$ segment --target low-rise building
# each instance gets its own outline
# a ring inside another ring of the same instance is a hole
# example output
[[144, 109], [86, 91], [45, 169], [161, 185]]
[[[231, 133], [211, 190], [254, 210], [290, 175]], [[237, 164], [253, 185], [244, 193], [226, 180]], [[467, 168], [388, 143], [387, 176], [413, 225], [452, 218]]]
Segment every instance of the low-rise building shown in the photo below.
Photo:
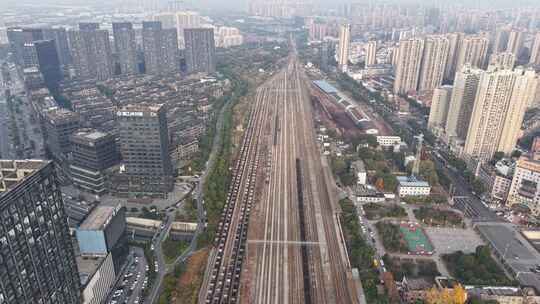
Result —
[[367, 172], [365, 168], [364, 162], [361, 160], [359, 160], [352, 163], [351, 166], [352, 169], [357, 178], [357, 184], [361, 185], [365, 185], [367, 181]]
[[104, 303], [115, 284], [116, 274], [113, 261], [112, 254], [110, 253], [104, 257], [77, 257], [77, 264], [82, 287], [83, 304], [97, 304]]
[[42, 116], [43, 120], [42, 122], [44, 127], [44, 140], [47, 149], [54, 159], [61, 162], [68, 158], [66, 156], [71, 150], [71, 145], [70, 140], [71, 136], [80, 126], [80, 116], [76, 113], [66, 109], [60, 108], [55, 108], [45, 111]]
[[126, 226], [125, 208], [120, 206], [115, 207], [109, 206], [102, 206], [96, 207], [84, 221], [76, 231], [80, 252], [82, 256], [99, 256], [103, 257], [120, 245]]
[[514, 205], [519, 204], [528, 207], [533, 215], [540, 215], [540, 160], [536, 160], [525, 156], [518, 159], [508, 198], [509, 205]]
[[355, 186], [355, 190], [356, 202], [361, 203], [376, 203], [383, 202], [387, 199], [386, 198], [384, 194], [374, 189], [369, 188], [364, 185], [359, 185]]
[[393, 147], [396, 145], [400, 145], [401, 141], [401, 138], [398, 136], [377, 136], [376, 139], [378, 143], [381, 147]]
[[500, 170], [496, 167], [488, 163], [484, 163], [479, 166], [476, 175], [480, 181], [484, 184], [487, 190], [486, 192], [490, 197], [491, 199], [503, 202], [506, 201], [510, 188], [512, 180], [512, 171], [504, 170]]
[[414, 176], [397, 176], [398, 184], [398, 193], [400, 197], [413, 196], [426, 196], [430, 195], [431, 188], [428, 182], [422, 180]]
[[465, 288], [467, 293], [470, 297], [474, 297], [483, 301], [495, 301], [500, 304], [520, 304], [539, 303], [540, 297], [536, 296], [534, 290], [527, 288], [522, 289], [522, 288], [510, 286], [482, 286], [478, 287], [474, 286], [466, 286]]
[[111, 133], [102, 132], [92, 129], [80, 129], [71, 136], [71, 142], [72, 150], [71, 154], [70, 173], [72, 179], [75, 185], [84, 190], [100, 195], [106, 191], [106, 184], [104, 171], [112, 166], [117, 164], [120, 160], [115, 138]]
[[429, 289], [433, 287], [434, 283], [429, 281], [424, 278], [410, 278], [404, 277], [401, 283], [402, 287], [402, 299], [404, 303], [411, 304], [417, 303], [418, 300], [425, 300]]

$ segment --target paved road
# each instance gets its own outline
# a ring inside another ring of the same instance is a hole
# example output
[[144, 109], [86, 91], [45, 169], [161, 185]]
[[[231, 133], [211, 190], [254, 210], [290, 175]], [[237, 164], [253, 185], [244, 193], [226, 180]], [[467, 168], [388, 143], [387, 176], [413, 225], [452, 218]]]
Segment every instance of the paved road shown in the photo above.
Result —
[[[114, 303], [124, 303], [131, 304], [140, 303], [141, 293], [144, 288], [144, 282], [147, 276], [147, 270], [146, 272], [147, 262], [145, 258], [143, 249], [139, 247], [130, 247], [130, 254], [128, 258], [128, 263], [120, 274], [118, 280], [112, 289], [105, 303], [109, 304]], [[115, 295], [115, 291], [120, 294]]]
[[[10, 69], [11, 81], [8, 87], [12, 95], [17, 96], [21, 101], [18, 108], [20, 112], [15, 112], [15, 121], [12, 122], [6, 102], [6, 96], [4, 96], [4, 89], [0, 90], [0, 152], [3, 158], [43, 158], [43, 139], [39, 125], [38, 120], [32, 121], [30, 117], [35, 116], [34, 111], [29, 99], [25, 94], [24, 84], [16, 69]], [[14, 151], [15, 149], [9, 135], [9, 131], [8, 127], [13, 123], [17, 124], [18, 136], [20, 140], [20, 145], [19, 152]], [[33, 141], [33, 149], [31, 143]]]
[[434, 153], [431, 153], [432, 159], [437, 167], [445, 172], [452, 182], [454, 189], [454, 207], [463, 212], [474, 221], [501, 221], [501, 219], [492, 211], [481, 202], [472, 192], [469, 185], [457, 172], [448, 169], [447, 162], [446, 160]]
[[9, 130], [8, 128], [10, 124], [9, 120], [8, 111], [5, 98], [3, 95], [0, 95], [0, 152], [1, 158], [8, 159], [13, 158], [13, 155], [11, 147], [11, 143], [9, 137]]

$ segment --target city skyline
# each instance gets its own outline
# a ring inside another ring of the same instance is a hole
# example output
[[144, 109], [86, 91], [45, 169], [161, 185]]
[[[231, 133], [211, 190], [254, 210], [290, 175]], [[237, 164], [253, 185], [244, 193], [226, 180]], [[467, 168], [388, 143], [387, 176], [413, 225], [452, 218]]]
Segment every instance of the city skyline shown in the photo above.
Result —
[[143, 304], [186, 302], [204, 304], [271, 303], [385, 303], [430, 304], [451, 302], [455, 304], [532, 303], [540, 300], [540, 255], [538, 227], [540, 210], [540, 5], [534, 1], [322, 0], [239, 0], [227, 1], [59, 0], [1, 2], [0, 23], [0, 210], [3, 229], [0, 233], [0, 303]]

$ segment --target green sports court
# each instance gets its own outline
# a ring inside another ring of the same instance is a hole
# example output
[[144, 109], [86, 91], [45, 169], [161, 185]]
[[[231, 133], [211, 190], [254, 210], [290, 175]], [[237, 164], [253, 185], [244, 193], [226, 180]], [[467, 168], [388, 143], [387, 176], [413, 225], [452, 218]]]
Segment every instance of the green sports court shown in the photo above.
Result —
[[422, 229], [418, 224], [408, 223], [402, 223], [400, 226], [400, 230], [407, 244], [408, 249], [410, 254], [421, 255], [429, 255], [433, 254], [433, 247], [425, 234]]

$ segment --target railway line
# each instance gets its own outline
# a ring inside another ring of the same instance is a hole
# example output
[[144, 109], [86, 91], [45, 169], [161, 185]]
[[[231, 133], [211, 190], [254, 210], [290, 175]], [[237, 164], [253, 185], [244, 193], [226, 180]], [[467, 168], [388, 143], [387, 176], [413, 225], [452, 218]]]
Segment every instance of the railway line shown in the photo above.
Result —
[[317, 303], [356, 303], [356, 296], [337, 218], [339, 209], [335, 200], [335, 184], [316, 143], [310, 101], [306, 88], [307, 80], [293, 53], [289, 58], [287, 66], [257, 90], [239, 155], [233, 171], [233, 176], [221, 220], [218, 226], [214, 242], [215, 248], [199, 298], [199, 303], [217, 304], [226, 303], [272, 303], [276, 304]]

